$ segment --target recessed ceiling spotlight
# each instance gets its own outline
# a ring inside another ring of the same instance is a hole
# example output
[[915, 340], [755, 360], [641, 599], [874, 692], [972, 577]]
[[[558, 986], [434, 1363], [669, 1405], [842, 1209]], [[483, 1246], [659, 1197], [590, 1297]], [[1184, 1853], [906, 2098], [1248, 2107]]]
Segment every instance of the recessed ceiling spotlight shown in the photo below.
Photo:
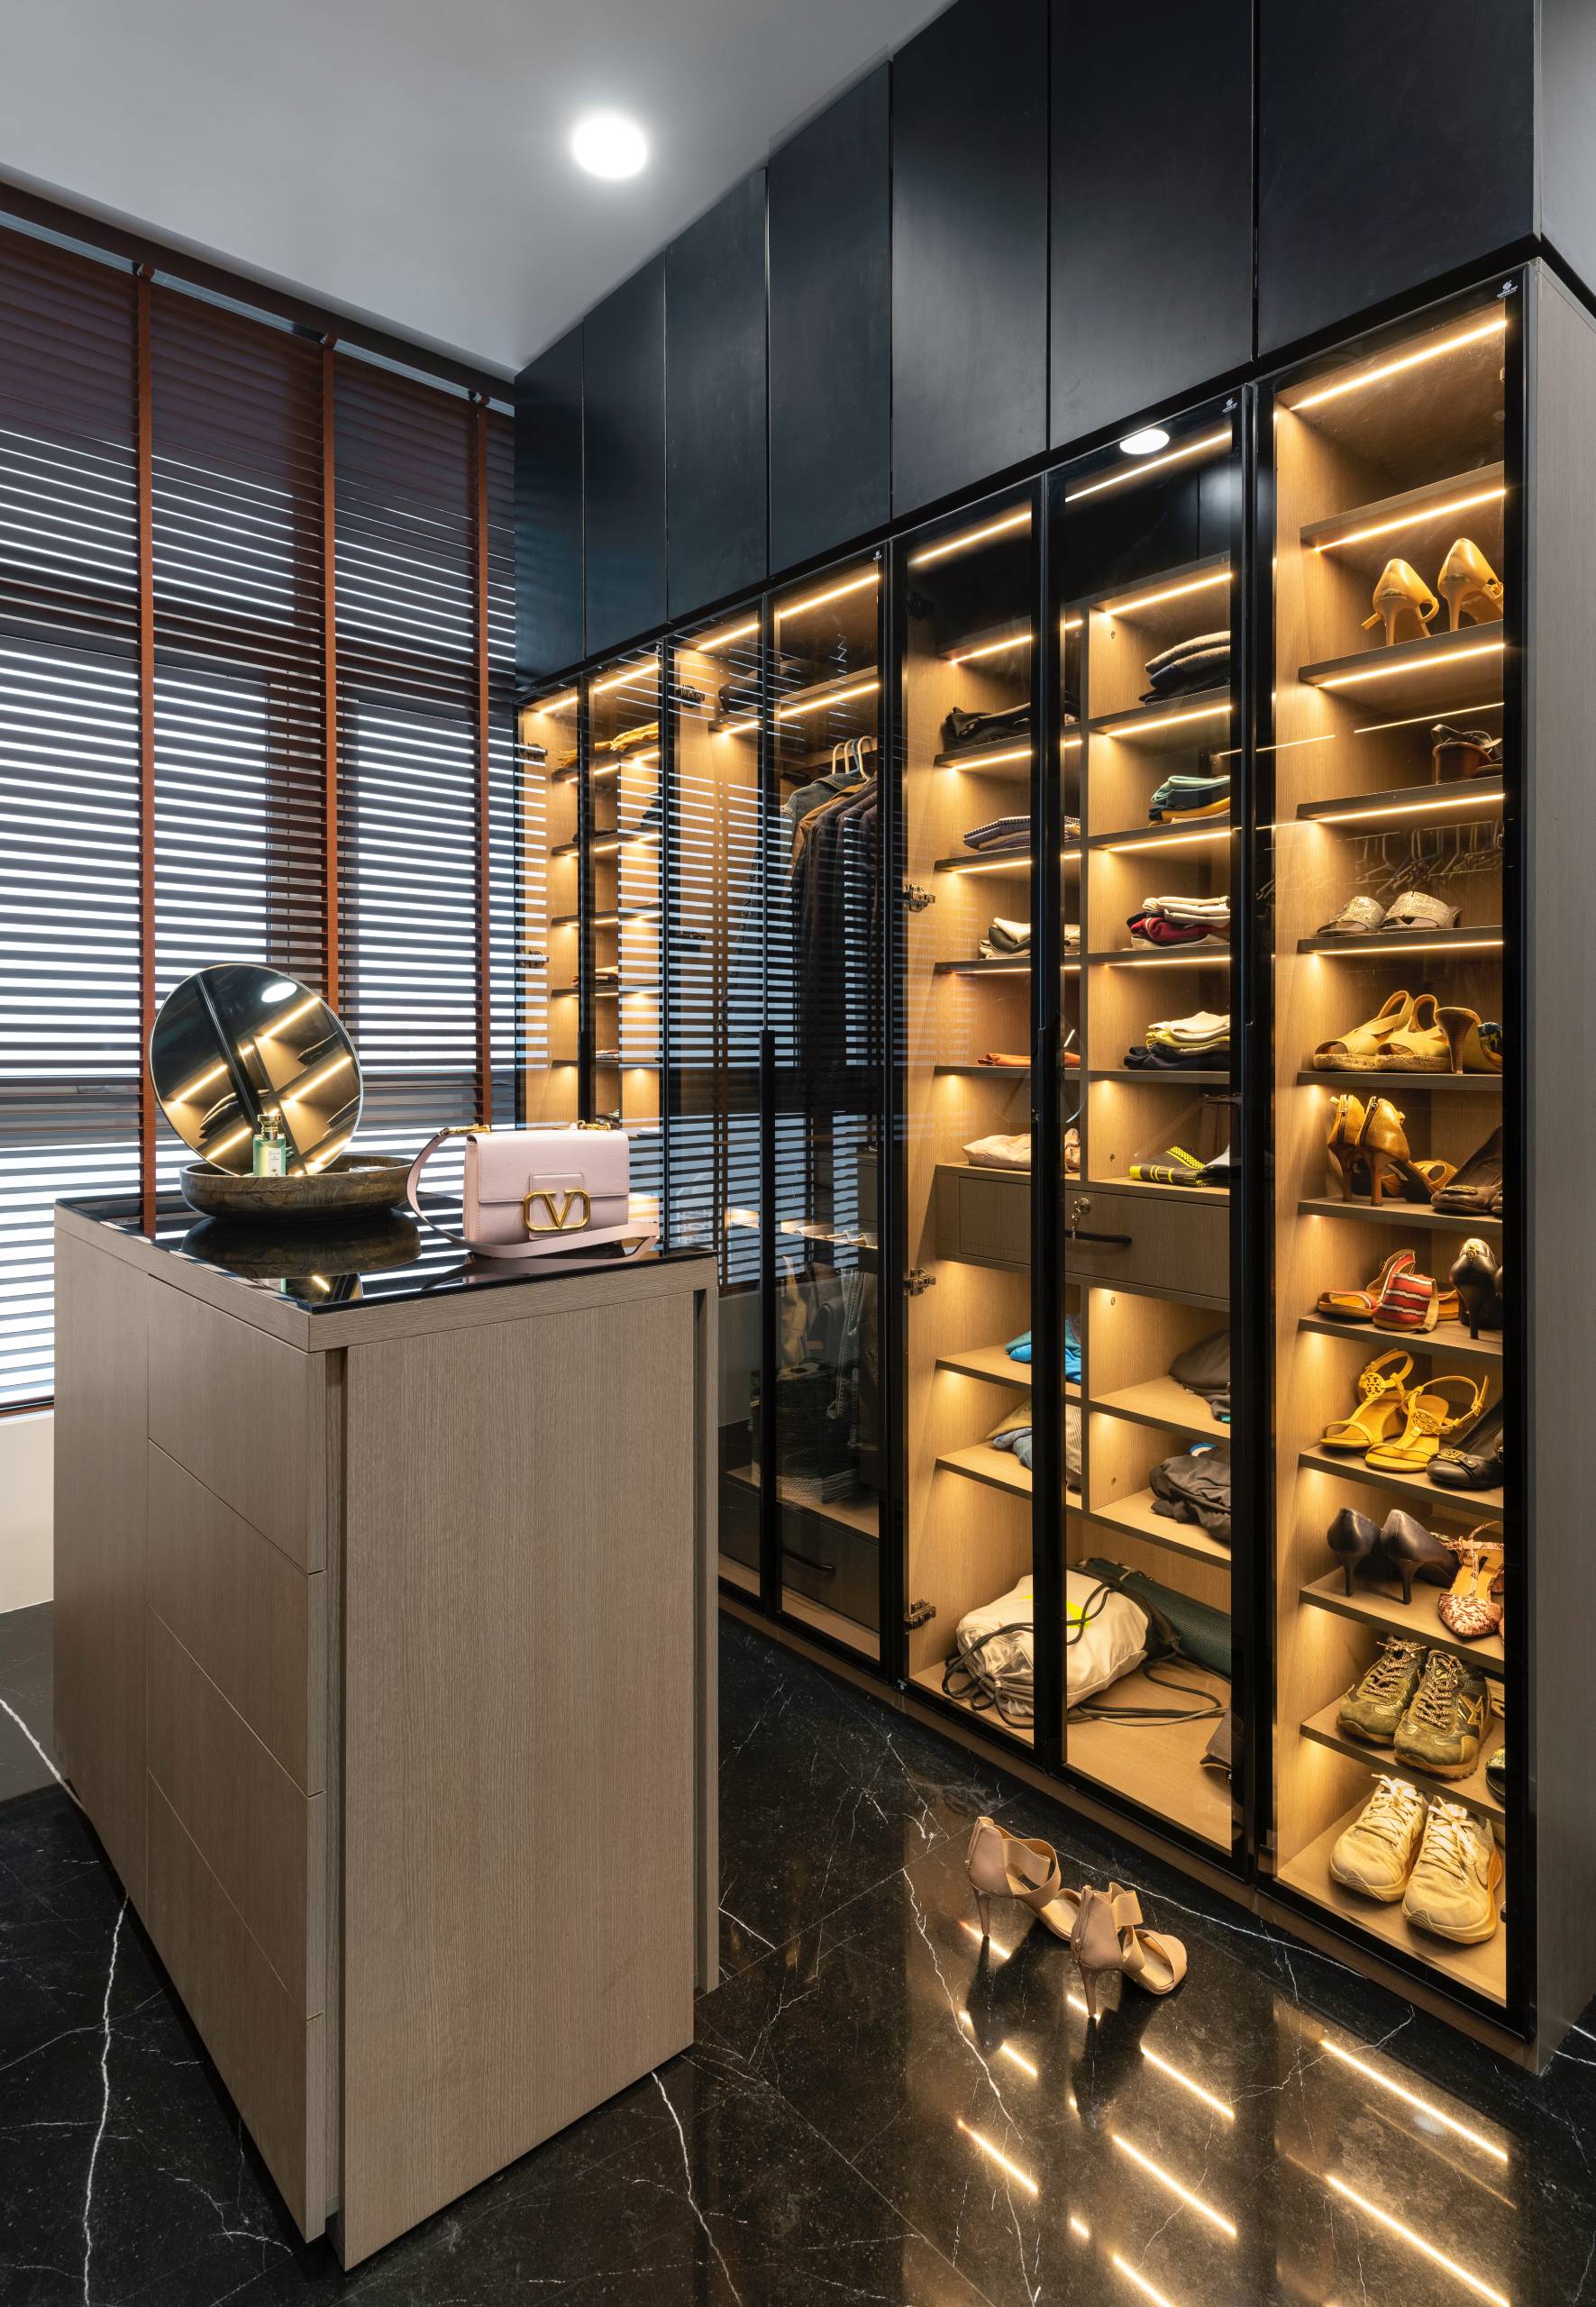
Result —
[[1122, 439], [1118, 444], [1121, 451], [1127, 455], [1141, 456], [1154, 453], [1167, 447], [1172, 437], [1165, 428], [1154, 425], [1139, 430]]
[[617, 111], [601, 111], [585, 114], [574, 124], [569, 141], [570, 153], [580, 168], [597, 178], [615, 180], [631, 178], [643, 169], [648, 159], [648, 141], [640, 125], [629, 116]]

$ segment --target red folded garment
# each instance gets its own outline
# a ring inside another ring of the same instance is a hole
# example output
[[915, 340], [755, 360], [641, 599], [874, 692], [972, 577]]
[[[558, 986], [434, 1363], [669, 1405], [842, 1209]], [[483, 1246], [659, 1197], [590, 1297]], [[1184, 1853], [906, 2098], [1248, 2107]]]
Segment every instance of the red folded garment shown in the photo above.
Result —
[[1143, 913], [1129, 918], [1128, 925], [1133, 936], [1158, 945], [1172, 946], [1199, 942], [1208, 937], [1211, 932], [1197, 924], [1184, 925], [1172, 922], [1158, 915]]

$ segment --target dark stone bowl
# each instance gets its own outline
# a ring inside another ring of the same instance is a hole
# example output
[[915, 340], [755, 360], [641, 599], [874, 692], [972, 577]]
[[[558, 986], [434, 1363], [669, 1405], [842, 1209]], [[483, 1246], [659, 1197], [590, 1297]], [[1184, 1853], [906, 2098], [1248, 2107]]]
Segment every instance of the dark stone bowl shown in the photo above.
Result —
[[181, 1190], [191, 1206], [208, 1216], [260, 1220], [289, 1219], [298, 1222], [337, 1219], [359, 1211], [380, 1211], [401, 1206], [409, 1163], [404, 1156], [379, 1154], [340, 1155], [324, 1170], [306, 1175], [260, 1178], [235, 1173], [202, 1163], [186, 1166], [180, 1174]]

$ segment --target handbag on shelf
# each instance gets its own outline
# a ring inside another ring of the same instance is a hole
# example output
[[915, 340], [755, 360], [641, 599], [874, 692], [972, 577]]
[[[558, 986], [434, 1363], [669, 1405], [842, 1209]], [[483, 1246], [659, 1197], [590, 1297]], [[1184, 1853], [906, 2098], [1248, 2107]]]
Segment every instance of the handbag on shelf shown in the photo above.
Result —
[[[634, 1251], [653, 1238], [652, 1228], [631, 1222], [628, 1135], [604, 1126], [579, 1125], [499, 1131], [474, 1126], [441, 1130], [416, 1154], [406, 1178], [406, 1198], [414, 1214], [451, 1242], [482, 1256], [518, 1260], [625, 1242]], [[465, 1138], [463, 1234], [453, 1233], [424, 1210], [418, 1196], [422, 1169], [446, 1139], [462, 1135]]]

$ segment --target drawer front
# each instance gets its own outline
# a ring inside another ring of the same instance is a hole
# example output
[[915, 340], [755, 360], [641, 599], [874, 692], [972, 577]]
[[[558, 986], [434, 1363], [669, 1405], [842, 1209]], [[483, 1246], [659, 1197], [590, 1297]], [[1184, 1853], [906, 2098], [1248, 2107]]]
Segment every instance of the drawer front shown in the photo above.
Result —
[[1066, 1229], [1078, 1216], [1078, 1228], [1063, 1235], [1065, 1276], [1177, 1290], [1182, 1298], [1201, 1297], [1222, 1304], [1229, 1291], [1229, 1210], [1227, 1205], [1138, 1194], [1135, 1189], [1068, 1185], [1062, 1205]]
[[306, 2238], [323, 2231], [327, 2201], [325, 2020], [301, 2013], [160, 1789], [150, 1779], [148, 1792], [148, 1895], [141, 1915], [171, 1977], [269, 2168]]
[[153, 1611], [148, 1625], [148, 1768], [151, 1777], [303, 2017], [315, 2016], [324, 2004], [325, 1963], [324, 1797], [306, 1797]]
[[820, 1512], [785, 1503], [780, 1515], [781, 1574], [785, 1586], [873, 1630], [878, 1625], [880, 1600], [880, 1555], [878, 1540]]
[[152, 1609], [305, 1794], [318, 1792], [324, 1784], [325, 1573], [308, 1574], [153, 1443], [148, 1446], [147, 1598]]
[[939, 1172], [938, 1244], [941, 1255], [1027, 1270], [1030, 1264], [1030, 1173], [944, 1166]]
[[149, 1329], [149, 1436], [160, 1447], [305, 1570], [324, 1567], [326, 1476], [324, 1356], [302, 1353], [163, 1284], [151, 1294]]

